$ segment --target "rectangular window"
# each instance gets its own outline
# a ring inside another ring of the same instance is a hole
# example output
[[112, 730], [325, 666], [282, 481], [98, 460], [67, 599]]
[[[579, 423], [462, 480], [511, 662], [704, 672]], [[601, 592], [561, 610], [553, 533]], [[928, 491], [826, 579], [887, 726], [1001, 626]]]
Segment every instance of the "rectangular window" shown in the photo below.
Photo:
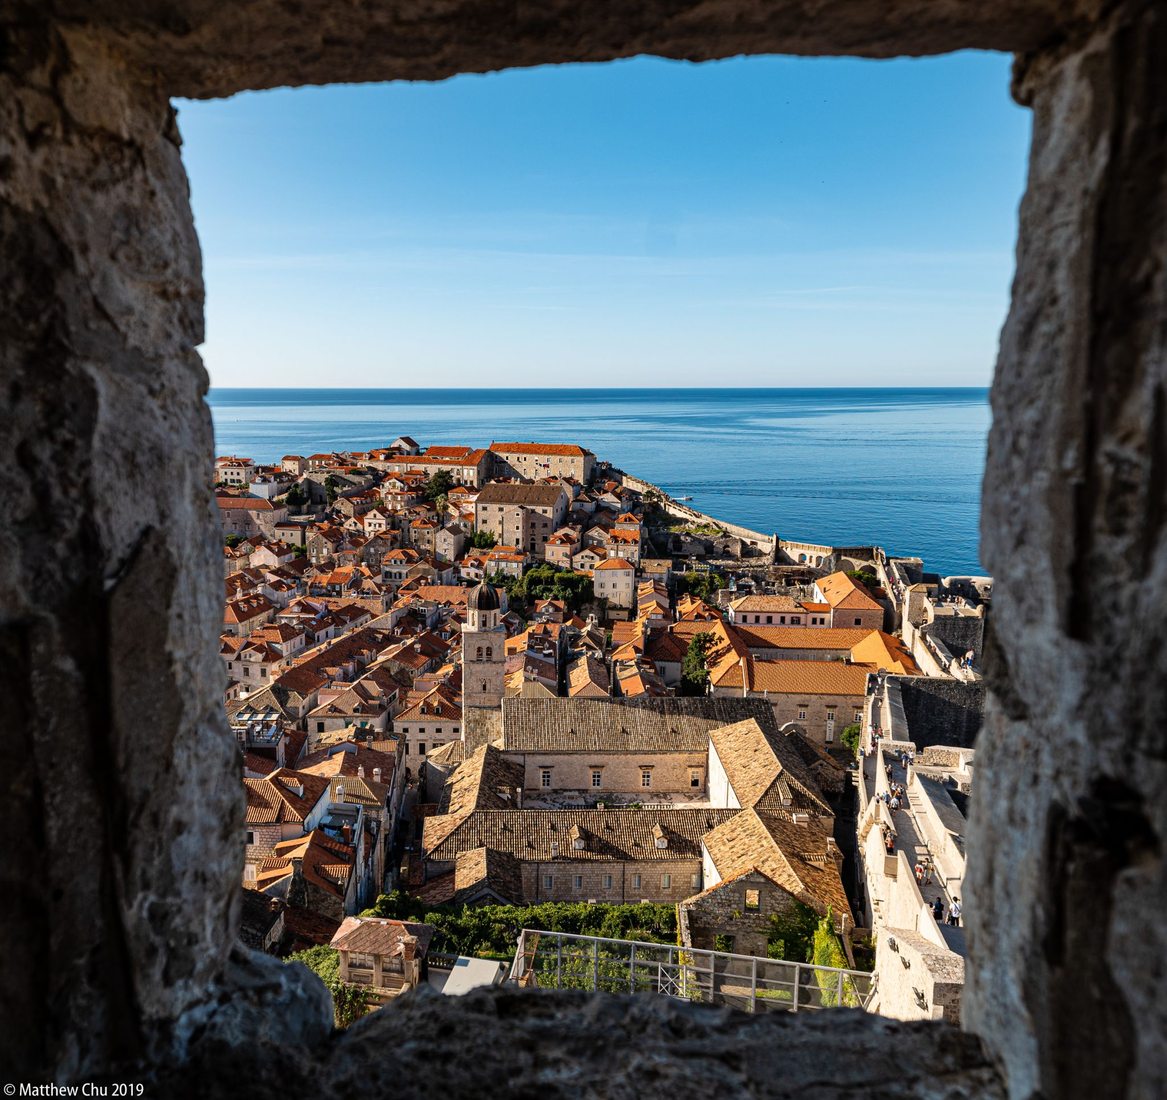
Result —
[[253, 831], [247, 831], [245, 835], [245, 842], [248, 846], [254, 844], [254, 835]]
[[661, 889], [666, 890], [671, 888], [671, 874], [667, 873], [661, 874]]
[[424, 756], [426, 753], [426, 744], [422, 741], [419, 745], [419, 754]]
[[860, 722], [862, 719], [862, 710], [859, 708], [855, 708], [853, 718], [855, 722]]
[[373, 958], [371, 954], [364, 953], [350, 952], [348, 963], [350, 969], [372, 969], [373, 963]]
[[791, 617], [791, 625], [801, 625], [801, 617], [796, 615]]
[[597, 769], [593, 769], [591, 772], [591, 786], [594, 788], [600, 788], [602, 784], [602, 775], [601, 771]]
[[322, 721], [318, 721], [316, 725], [317, 731], [319, 733], [325, 732], [325, 723]]
[[576, 875], [573, 879], [573, 886], [576, 891], [581, 890], [583, 885], [583, 879], [581, 875]]
[[798, 720], [806, 720], [807, 716], [807, 712], [804, 706], [798, 710]]
[[551, 769], [542, 769], [540, 775], [541, 788], [551, 788]]
[[854, 624], [857, 628], [862, 625], [862, 620], [857, 616], [854, 620]]
[[768, 625], [772, 624], [773, 619], [772, 615], [767, 615], [766, 618], [766, 622]]
[[636, 873], [633, 877], [633, 888], [636, 890], [640, 890], [641, 886], [641, 875]]
[[701, 772], [695, 769], [691, 769], [690, 774], [690, 784], [691, 788], [699, 788], [701, 785]]
[[549, 875], [544, 875], [544, 888], [547, 890], [551, 890], [553, 886], [553, 876]]
[[642, 788], [650, 788], [652, 775], [651, 770], [646, 769], [642, 769], [641, 774], [641, 782]]
[[603, 885], [606, 890], [610, 890], [613, 885], [613, 876], [609, 874], [603, 875]]

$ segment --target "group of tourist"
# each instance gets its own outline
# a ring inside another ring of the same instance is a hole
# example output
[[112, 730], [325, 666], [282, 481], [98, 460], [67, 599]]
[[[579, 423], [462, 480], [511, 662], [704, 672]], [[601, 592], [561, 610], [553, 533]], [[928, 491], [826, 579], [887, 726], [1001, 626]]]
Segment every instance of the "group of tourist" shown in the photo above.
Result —
[[932, 884], [934, 867], [930, 856], [925, 856], [920, 859], [918, 859], [914, 867], [914, 873], [918, 885], [924, 886]]
[[907, 800], [905, 788], [899, 784], [893, 784], [890, 788], [879, 796], [891, 811], [897, 811], [907, 806]]
[[937, 923], [944, 923], [951, 926], [959, 926], [962, 914], [962, 909], [959, 897], [954, 897], [946, 908], [939, 894], [934, 900], [932, 906], [932, 913]]

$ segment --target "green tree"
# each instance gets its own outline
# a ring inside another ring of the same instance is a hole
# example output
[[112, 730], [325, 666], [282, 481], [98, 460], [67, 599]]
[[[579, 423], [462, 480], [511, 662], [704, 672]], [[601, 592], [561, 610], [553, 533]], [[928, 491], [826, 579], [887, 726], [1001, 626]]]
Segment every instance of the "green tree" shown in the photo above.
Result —
[[319, 945], [292, 954], [287, 957], [286, 962], [298, 962], [302, 963], [315, 973], [327, 986], [339, 980], [339, 953], [334, 949], [326, 945]]
[[813, 953], [815, 933], [820, 919], [813, 909], [800, 902], [796, 902], [785, 909], [772, 915], [769, 922], [767, 953], [769, 957], [794, 962], [810, 962]]
[[487, 530], [474, 531], [470, 538], [470, 546], [477, 549], [492, 549], [497, 543], [497, 537], [491, 532]]
[[425, 498], [430, 501], [435, 501], [440, 497], [445, 497], [454, 485], [454, 479], [448, 470], [440, 469], [430, 476], [425, 484], [424, 493]]
[[[813, 951], [811, 960], [815, 966], [848, 969], [848, 962], [835, 931], [830, 909], [827, 916], [820, 920], [813, 936]], [[845, 977], [842, 984], [842, 994], [840, 998], [838, 975], [829, 972], [815, 970], [815, 977], [820, 990], [821, 1003], [823, 1007], [858, 1007], [861, 1002], [851, 977]]]
[[335, 1027], [346, 1028], [366, 1014], [372, 999], [371, 993], [366, 987], [342, 982], [338, 980], [330, 984], [329, 988], [333, 998]]
[[319, 945], [288, 956], [286, 961], [303, 963], [318, 976], [329, 990], [333, 999], [335, 1026], [342, 1028], [347, 1027], [364, 1014], [370, 1002], [369, 992], [362, 987], [342, 982], [339, 975], [339, 952], [326, 945]]
[[716, 643], [715, 635], [707, 631], [703, 631], [692, 637], [682, 662], [682, 678], [681, 682], [682, 696], [700, 696], [706, 694], [708, 682], [708, 669], [707, 660], [709, 651]]
[[526, 906], [443, 906], [428, 908], [401, 890], [380, 896], [374, 906], [362, 915], [423, 922], [436, 928], [431, 950], [446, 953], [508, 958], [512, 956], [519, 930], [525, 927], [575, 934], [660, 943], [676, 943], [676, 907], [671, 905], [623, 905], [571, 903], [543, 903]]
[[861, 733], [861, 729], [859, 723], [852, 723], [842, 730], [840, 739], [853, 755], [858, 755]]
[[225, 545], [229, 548], [235, 548], [242, 540], [242, 536], [234, 533], [225, 536]]
[[725, 578], [717, 572], [691, 571], [676, 577], [675, 586], [676, 595], [679, 596], [687, 593], [697, 598], [708, 601], [714, 598], [719, 590], [725, 586]]
[[879, 586], [878, 576], [866, 569], [846, 571], [846, 575], [853, 580], [869, 589], [875, 588]]
[[302, 487], [298, 484], [294, 484], [289, 490], [285, 497], [286, 504], [291, 508], [299, 508], [307, 502], [307, 497]]

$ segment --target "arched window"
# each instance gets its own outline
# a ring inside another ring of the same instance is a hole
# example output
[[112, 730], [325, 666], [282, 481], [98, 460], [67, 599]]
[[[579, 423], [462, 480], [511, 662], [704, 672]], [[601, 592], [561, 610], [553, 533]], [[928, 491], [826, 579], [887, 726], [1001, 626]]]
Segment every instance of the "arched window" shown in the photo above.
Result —
[[481, 690], [484, 694], [487, 690], [487, 683], [486, 681], [482, 681]]
[[483, 660], [483, 647], [479, 646], [476, 651], [476, 660]]
[[487, 645], [486, 650], [486, 656], [487, 660], [492, 659], [492, 647]]

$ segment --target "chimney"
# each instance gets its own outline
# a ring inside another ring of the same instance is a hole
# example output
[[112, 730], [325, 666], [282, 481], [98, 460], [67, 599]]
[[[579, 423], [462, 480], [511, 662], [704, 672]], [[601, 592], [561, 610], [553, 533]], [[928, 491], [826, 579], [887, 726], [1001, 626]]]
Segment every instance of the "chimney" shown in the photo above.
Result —
[[418, 941], [416, 936], [409, 934], [403, 936], [401, 943], [403, 959], [406, 961], [414, 960], [417, 956]]
[[357, 777], [363, 779], [365, 776], [365, 770], [363, 764], [359, 764], [357, 771]]
[[352, 828], [350, 824], [346, 823], [342, 827], [342, 836], [345, 844], [352, 844]]
[[521, 810], [523, 803], [523, 789], [520, 785], [515, 788], [516, 806]]
[[373, 769], [373, 778], [374, 782], [380, 783], [382, 780], [382, 769], [378, 767]]

